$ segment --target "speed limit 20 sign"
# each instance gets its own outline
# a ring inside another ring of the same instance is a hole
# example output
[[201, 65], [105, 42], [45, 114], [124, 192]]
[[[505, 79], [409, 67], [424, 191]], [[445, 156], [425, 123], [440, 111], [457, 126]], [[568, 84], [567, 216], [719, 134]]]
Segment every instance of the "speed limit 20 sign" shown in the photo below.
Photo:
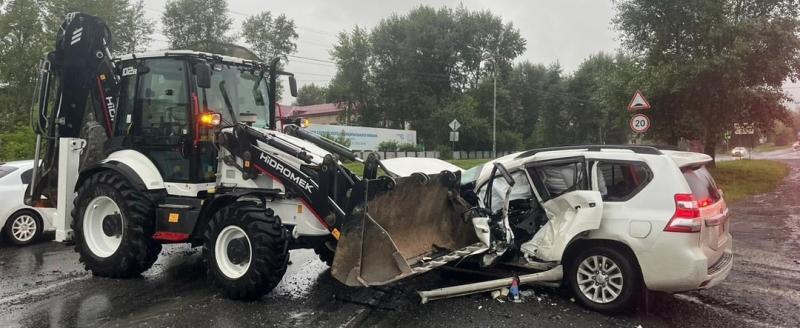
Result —
[[634, 133], [645, 133], [650, 127], [650, 118], [643, 114], [635, 114], [631, 119], [629, 124], [631, 128]]

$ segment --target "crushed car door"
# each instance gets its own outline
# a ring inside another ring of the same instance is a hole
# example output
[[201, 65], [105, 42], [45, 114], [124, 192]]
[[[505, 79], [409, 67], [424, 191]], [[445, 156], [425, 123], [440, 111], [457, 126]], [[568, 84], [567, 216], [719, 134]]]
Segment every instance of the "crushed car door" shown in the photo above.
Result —
[[[530, 241], [523, 243], [521, 247], [522, 252], [527, 256], [546, 261], [560, 261], [567, 244], [577, 235], [586, 231], [598, 229], [601, 221], [603, 204], [600, 193], [589, 189], [589, 178], [586, 159], [581, 156], [532, 163], [527, 167], [527, 171], [534, 185], [539, 199], [546, 213], [548, 220]], [[591, 169], [596, 172], [596, 166]]]

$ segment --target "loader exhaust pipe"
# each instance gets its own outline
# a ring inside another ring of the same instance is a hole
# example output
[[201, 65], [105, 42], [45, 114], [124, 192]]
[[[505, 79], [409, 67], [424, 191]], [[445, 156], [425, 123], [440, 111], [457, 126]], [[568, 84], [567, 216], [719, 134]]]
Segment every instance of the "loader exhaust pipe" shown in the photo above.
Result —
[[[426, 291], [422, 291], [418, 292], [421, 299], [421, 304], [425, 304], [431, 301], [455, 297], [468, 295], [496, 290], [505, 287], [511, 286], [514, 277], [508, 277], [499, 279], [475, 283], [442, 288]], [[563, 277], [563, 268], [561, 264], [547, 271], [519, 276], [519, 284], [546, 284], [550, 282], [560, 281]]]

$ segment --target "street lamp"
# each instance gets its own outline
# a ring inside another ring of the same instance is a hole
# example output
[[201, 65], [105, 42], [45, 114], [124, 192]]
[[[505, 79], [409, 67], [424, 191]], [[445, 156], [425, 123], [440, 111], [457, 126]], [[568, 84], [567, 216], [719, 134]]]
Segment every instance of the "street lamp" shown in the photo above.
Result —
[[492, 158], [497, 158], [496, 149], [496, 119], [497, 109], [496, 105], [497, 97], [497, 74], [498, 68], [497, 63], [497, 59], [499, 51], [499, 44], [503, 38], [503, 32], [501, 31], [494, 53], [492, 53], [467, 45], [466, 47], [470, 49], [481, 51], [481, 61], [483, 58], [492, 59], [493, 67], [493, 109], [492, 132]]

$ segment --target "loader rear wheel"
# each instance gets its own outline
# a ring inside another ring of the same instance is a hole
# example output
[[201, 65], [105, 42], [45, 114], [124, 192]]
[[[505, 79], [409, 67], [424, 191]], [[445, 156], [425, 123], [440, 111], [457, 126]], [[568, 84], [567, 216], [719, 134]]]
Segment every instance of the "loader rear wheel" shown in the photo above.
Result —
[[220, 210], [213, 215], [204, 234], [203, 252], [209, 276], [228, 299], [255, 300], [274, 289], [285, 274], [289, 258], [288, 249], [288, 234], [281, 224], [279, 217], [273, 215], [272, 211], [258, 206], [251, 202], [237, 202]]
[[119, 278], [136, 277], [151, 267], [156, 260], [161, 250], [161, 245], [152, 239], [155, 229], [155, 208], [153, 203], [142, 193], [134, 189], [127, 180], [113, 172], [100, 172], [91, 176], [79, 187], [77, 196], [74, 202], [72, 228], [74, 233], [75, 249], [79, 254], [79, 260], [96, 276]]

